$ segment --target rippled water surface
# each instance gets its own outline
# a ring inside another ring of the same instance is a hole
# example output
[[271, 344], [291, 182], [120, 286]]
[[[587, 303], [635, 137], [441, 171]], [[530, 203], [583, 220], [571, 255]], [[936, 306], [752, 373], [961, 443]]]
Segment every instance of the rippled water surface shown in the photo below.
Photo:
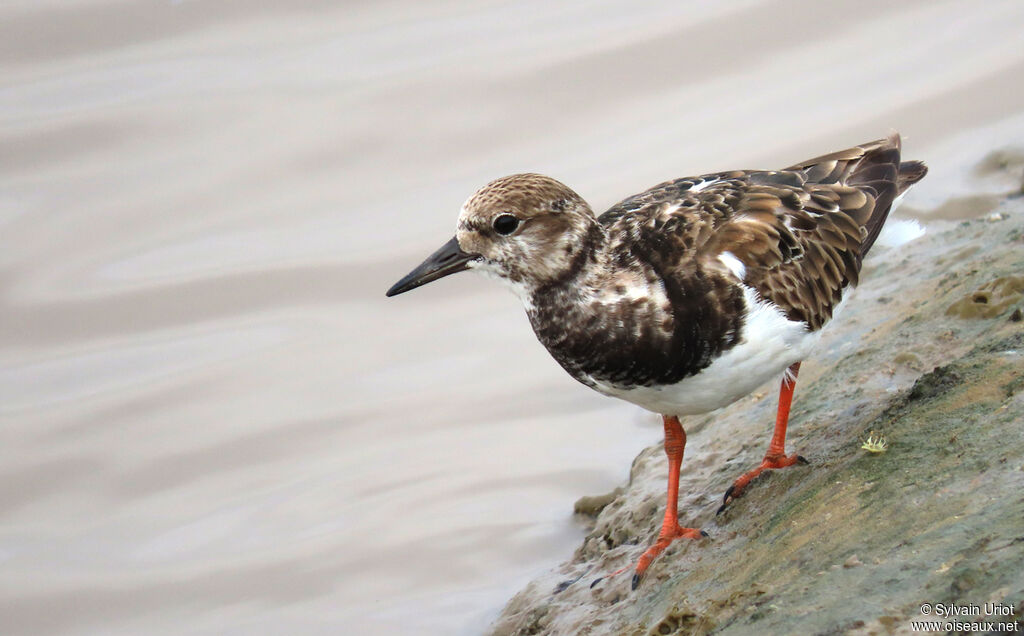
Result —
[[779, 1], [593, 2], [146, 2], [17, 0], [0, 4], [0, 632], [7, 634], [478, 634], [522, 582], [568, 555], [582, 536], [570, 513], [576, 497], [608, 491], [626, 478], [632, 456], [661, 437], [658, 418], [591, 394], [566, 376], [535, 341], [516, 300], [491, 282], [465, 275], [386, 301], [382, 291], [451, 235], [459, 204], [478, 186], [496, 176], [524, 170], [546, 172], [574, 186], [598, 208], [667, 178], [727, 168], [782, 165], [900, 129], [912, 156], [931, 161], [934, 175], [913, 194], [920, 208], [956, 193], [963, 164], [994, 146], [1023, 141], [1024, 4], [1018, 2], [843, 2]]

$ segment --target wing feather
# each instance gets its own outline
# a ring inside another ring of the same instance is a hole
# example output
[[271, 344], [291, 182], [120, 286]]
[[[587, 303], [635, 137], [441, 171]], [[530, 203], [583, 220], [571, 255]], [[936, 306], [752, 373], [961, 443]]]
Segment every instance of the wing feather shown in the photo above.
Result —
[[657, 233], [657, 257], [678, 276], [686, 276], [697, 266], [721, 276], [738, 276], [720, 257], [727, 252], [744, 264], [743, 282], [753, 287], [763, 297], [778, 305], [790, 319], [803, 321], [814, 331], [828, 321], [845, 288], [858, 282], [862, 259], [877, 237], [896, 195], [924, 176], [928, 169], [920, 162], [900, 162], [900, 138], [893, 136], [819, 157], [779, 171], [731, 171], [666, 182], [617, 204], [599, 218], [604, 225], [628, 224], [642, 221], [645, 236]]

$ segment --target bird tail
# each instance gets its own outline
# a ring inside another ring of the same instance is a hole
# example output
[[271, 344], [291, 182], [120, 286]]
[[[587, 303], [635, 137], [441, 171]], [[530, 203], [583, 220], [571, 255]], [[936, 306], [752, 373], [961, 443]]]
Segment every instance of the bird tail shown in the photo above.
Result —
[[927, 165], [920, 161], [913, 160], [900, 162], [898, 177], [898, 196], [902, 196], [911, 187], [926, 176], [928, 169]]
[[877, 239], [895, 203], [913, 185], [925, 177], [928, 167], [921, 161], [901, 161], [901, 138], [897, 132], [893, 132], [885, 139], [867, 145], [866, 152], [856, 168], [851, 172], [847, 184], [872, 189], [875, 193], [875, 207], [870, 217], [865, 224], [866, 235], [862, 242], [861, 259], [865, 256]]
[[928, 170], [926, 165], [919, 161], [901, 161], [901, 138], [897, 132], [892, 132], [888, 137], [809, 160], [792, 168], [806, 171], [809, 180], [824, 183], [842, 183], [860, 189], [874, 198], [874, 206], [868, 218], [864, 220], [865, 236], [861, 243], [860, 258], [864, 256], [875, 242], [897, 198], [925, 176]]

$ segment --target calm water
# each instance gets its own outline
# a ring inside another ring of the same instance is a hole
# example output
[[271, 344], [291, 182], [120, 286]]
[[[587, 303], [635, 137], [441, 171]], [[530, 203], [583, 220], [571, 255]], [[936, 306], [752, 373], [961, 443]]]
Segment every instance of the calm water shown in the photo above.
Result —
[[931, 161], [934, 173], [913, 196], [924, 207], [964, 188], [962, 166], [992, 147], [1024, 140], [1024, 2], [815, 2], [807, 1], [567, 2], [146, 2], [14, 0], [0, 4], [0, 628], [3, 634], [443, 634], [480, 632], [519, 585], [568, 556], [582, 536], [570, 515], [576, 497], [608, 491], [626, 478], [632, 456], [661, 436], [659, 419], [592, 394], [570, 380], [535, 342], [517, 301], [493, 283], [465, 275], [386, 302], [382, 291], [451, 235], [459, 204], [477, 187], [495, 176], [527, 170], [549, 173], [575, 187], [598, 208], [666, 178], [726, 168], [780, 165], [901, 130], [911, 155]]

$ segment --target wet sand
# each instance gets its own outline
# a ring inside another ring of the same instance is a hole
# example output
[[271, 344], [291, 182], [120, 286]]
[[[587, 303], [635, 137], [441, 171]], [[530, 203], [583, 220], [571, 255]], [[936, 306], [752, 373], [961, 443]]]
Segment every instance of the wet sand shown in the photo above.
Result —
[[208, 3], [18, 2], [0, 6], [0, 556], [0, 631], [6, 634], [479, 633], [521, 585], [565, 559], [584, 534], [570, 514], [578, 496], [609, 491], [625, 479], [634, 455], [661, 436], [658, 418], [594, 395], [568, 378], [537, 344], [515, 299], [493, 283], [465, 275], [392, 300], [382, 297], [386, 287], [449, 237], [461, 201], [491, 177], [526, 170], [548, 173], [572, 185], [598, 209], [666, 178], [735, 167], [773, 167], [901, 130], [909, 156], [929, 161], [933, 172], [905, 202], [922, 216], [951, 198], [1008, 189], [1000, 179], [964, 173], [990, 150], [1024, 142], [1024, 5], [1018, 2], [863, 2], [625, 3]]

